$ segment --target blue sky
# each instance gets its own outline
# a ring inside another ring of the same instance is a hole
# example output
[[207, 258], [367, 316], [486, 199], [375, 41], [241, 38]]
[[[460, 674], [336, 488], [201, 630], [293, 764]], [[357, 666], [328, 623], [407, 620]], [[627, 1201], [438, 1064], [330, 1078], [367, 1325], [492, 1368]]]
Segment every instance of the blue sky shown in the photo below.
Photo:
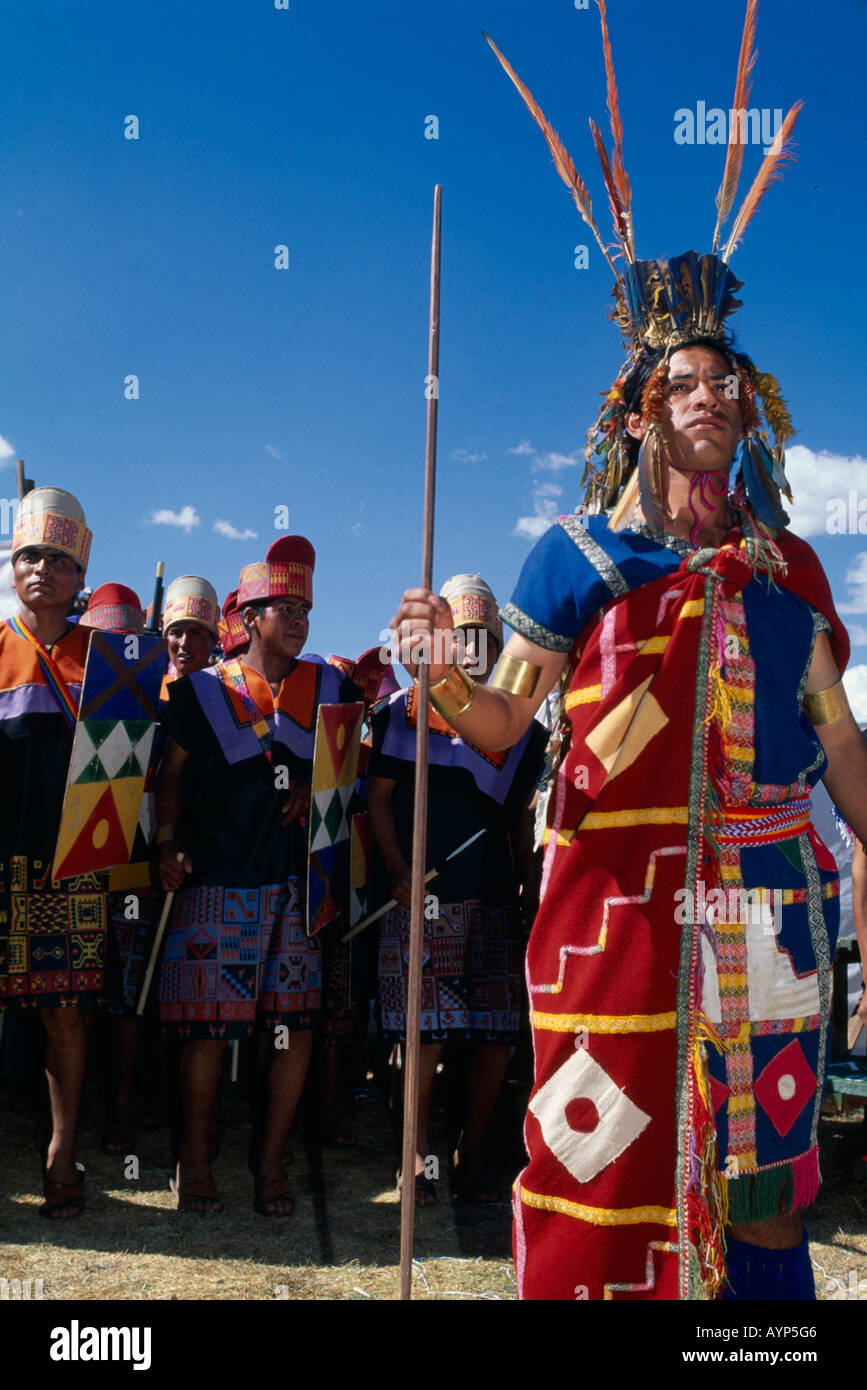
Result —
[[[481, 571], [504, 602], [542, 521], [579, 501], [584, 433], [623, 356], [618, 332], [606, 317], [612, 280], [524, 107], [480, 35], [487, 29], [540, 101], [587, 182], [604, 236], [608, 214], [586, 118], [607, 129], [598, 13], [567, 0], [335, 3], [331, 0], [243, 0], [51, 3], [5, 0], [1, 10], [0, 167], [4, 197], [0, 300], [4, 328], [0, 393], [0, 495], [14, 496], [14, 457], [23, 456], [32, 477], [76, 492], [95, 534], [88, 583], [122, 580], [149, 598], [155, 564], [208, 576], [222, 597], [274, 538], [274, 506], [288, 505], [291, 527], [312, 539], [318, 555], [310, 649], [353, 656], [373, 644], [420, 567], [430, 224], [434, 182], [444, 187], [436, 582], [465, 568]], [[793, 524], [815, 544], [855, 637], [853, 690], [867, 702], [867, 535], [826, 533], [827, 502], [852, 490], [867, 503], [862, 431], [864, 298], [858, 263], [865, 223], [864, 2], [838, 0], [832, 15], [806, 0], [762, 0], [752, 106], [786, 110], [799, 96], [798, 159], [766, 197], [732, 262], [745, 287], [736, 332], [761, 369], [776, 372], [798, 428], [790, 469], [797, 496]], [[608, 2], [639, 256], [709, 249], [724, 148], [674, 142], [676, 109], [730, 106], [744, 7]], [[763, 151], [747, 149], [741, 194]], [[574, 247], [589, 242], [589, 268], [574, 268]], [[167, 513], [199, 522], [187, 528], [152, 520]], [[139, 117], [139, 140], [123, 138], [127, 115]], [[124, 399], [124, 379], [139, 377], [139, 399]], [[289, 269], [274, 268], [276, 245], [288, 246]], [[424, 138], [429, 115], [438, 117], [438, 139]]]

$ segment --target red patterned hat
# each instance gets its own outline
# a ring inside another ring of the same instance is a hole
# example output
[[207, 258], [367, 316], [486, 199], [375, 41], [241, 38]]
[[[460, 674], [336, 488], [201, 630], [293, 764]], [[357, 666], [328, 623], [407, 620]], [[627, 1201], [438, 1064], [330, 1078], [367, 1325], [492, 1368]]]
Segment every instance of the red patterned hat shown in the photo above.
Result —
[[98, 587], [90, 596], [86, 610], [80, 619], [80, 624], [109, 632], [141, 634], [144, 629], [144, 616], [139, 598], [134, 591], [122, 584], [109, 582]]
[[280, 538], [269, 547], [264, 561], [248, 565], [241, 570], [237, 600], [239, 609], [247, 604], [287, 597], [302, 600], [312, 605], [313, 597], [312, 581], [315, 564], [315, 550], [305, 537], [293, 535]]
[[366, 703], [373, 704], [401, 689], [393, 673], [390, 655], [384, 661], [381, 655], [383, 648], [378, 646], [365, 652], [355, 661], [333, 655], [329, 656], [329, 663], [341, 671], [344, 676], [352, 680], [360, 690]]
[[220, 608], [216, 592], [211, 584], [200, 576], [184, 575], [172, 581], [166, 590], [163, 620], [163, 634], [167, 633], [172, 624], [182, 621], [198, 622], [207, 628], [217, 640]]
[[237, 605], [238, 589], [230, 592], [223, 604], [222, 617], [218, 623], [218, 630], [223, 652], [225, 656], [247, 645], [250, 639], [250, 635], [244, 625]]

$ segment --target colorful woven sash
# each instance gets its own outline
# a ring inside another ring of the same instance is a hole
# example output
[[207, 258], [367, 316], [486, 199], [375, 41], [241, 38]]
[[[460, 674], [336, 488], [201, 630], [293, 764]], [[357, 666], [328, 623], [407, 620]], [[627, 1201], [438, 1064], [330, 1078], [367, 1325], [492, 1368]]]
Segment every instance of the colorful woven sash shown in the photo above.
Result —
[[724, 826], [716, 831], [718, 843], [731, 845], [757, 843], [764, 844], [797, 836], [806, 832], [810, 825], [811, 798], [807, 795], [772, 807], [725, 807], [724, 812]]
[[36, 651], [38, 661], [47, 685], [54, 697], [62, 714], [70, 728], [74, 729], [77, 717], [77, 703], [73, 698], [57, 665], [45, 647], [17, 616], [7, 620], [8, 625], [17, 636], [30, 644]]
[[263, 753], [270, 766], [272, 758], [273, 731], [249, 691], [240, 661], [234, 660], [222, 664], [222, 670], [225, 674], [224, 678], [228, 679], [239, 695], [251, 720], [251, 727], [257, 738]]

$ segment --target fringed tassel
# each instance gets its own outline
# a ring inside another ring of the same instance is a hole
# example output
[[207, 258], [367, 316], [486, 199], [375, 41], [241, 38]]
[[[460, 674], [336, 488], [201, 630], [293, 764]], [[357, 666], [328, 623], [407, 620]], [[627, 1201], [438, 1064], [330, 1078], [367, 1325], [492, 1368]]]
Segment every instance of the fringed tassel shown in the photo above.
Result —
[[728, 1191], [729, 1221], [734, 1225], [772, 1218], [809, 1206], [816, 1198], [820, 1185], [819, 1156], [817, 1147], [791, 1161], [753, 1173], [747, 1173], [727, 1179]]
[[665, 527], [668, 485], [668, 473], [659, 426], [654, 422], [648, 428], [640, 444], [637, 469], [639, 498], [645, 521], [652, 532], [662, 535]]
[[785, 1164], [754, 1173], [745, 1173], [727, 1178], [729, 1214], [730, 1223], [736, 1225], [772, 1218], [792, 1209], [794, 1186], [792, 1164]]
[[796, 1210], [810, 1205], [817, 1197], [821, 1182], [819, 1162], [819, 1150], [818, 1146], [797, 1158], [792, 1163], [794, 1185], [793, 1198], [791, 1210]]
[[690, 1151], [690, 1173], [688, 1187], [689, 1237], [699, 1253], [701, 1272], [701, 1288], [705, 1297], [712, 1299], [717, 1296], [725, 1277], [725, 1228], [729, 1221], [726, 1178], [718, 1172], [716, 1132], [706, 1055], [706, 1043], [722, 1051], [722, 1043], [717, 1032], [703, 1015], [699, 1017], [691, 1063], [696, 1093]]
[[787, 525], [789, 518], [780, 501], [780, 489], [773, 476], [775, 465], [765, 443], [757, 433], [751, 430], [745, 436], [741, 447], [740, 467], [750, 506], [758, 520], [774, 530], [780, 530]]
[[633, 472], [620, 497], [608, 522], [608, 529], [614, 532], [618, 532], [626, 528], [630, 522], [639, 497], [638, 470], [636, 467]]

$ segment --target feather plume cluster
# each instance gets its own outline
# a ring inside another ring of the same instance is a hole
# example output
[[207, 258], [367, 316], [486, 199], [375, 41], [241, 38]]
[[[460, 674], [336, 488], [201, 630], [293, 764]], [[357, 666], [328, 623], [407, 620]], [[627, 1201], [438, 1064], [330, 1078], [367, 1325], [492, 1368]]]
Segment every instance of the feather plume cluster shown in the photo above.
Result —
[[[699, 337], [718, 339], [725, 350], [729, 341], [725, 321], [741, 305], [735, 294], [741, 287], [728, 264], [768, 188], [782, 176], [782, 166], [793, 159], [792, 132], [803, 102], [793, 104], [736, 213], [732, 216], [744, 163], [745, 133], [743, 122], [738, 137], [732, 120], [722, 179], [716, 195], [716, 219], [710, 255], [690, 251], [665, 259], [642, 261], [635, 258], [631, 187], [623, 159], [623, 131], [605, 0], [598, 0], [611, 139], [610, 151], [595, 120], [589, 122], [613, 223], [615, 246], [605, 245], [594, 218], [589, 192], [567, 150], [530, 92], [492, 40], [484, 36], [542, 132], [559, 173], [616, 278], [612, 317], [621, 329], [629, 356], [587, 436], [584, 480], [590, 507], [617, 506], [609, 524], [616, 529], [626, 524], [640, 498], [648, 525], [661, 530], [667, 493], [667, 467], [659, 426], [670, 352], [680, 343]], [[779, 491], [790, 496], [783, 469], [784, 446], [794, 429], [775, 377], [765, 373], [738, 371], [744, 434], [741, 477], [759, 518], [771, 528], [785, 524]], [[640, 410], [649, 427], [639, 449], [639, 465], [633, 468], [630, 441], [625, 428], [624, 381], [643, 350], [665, 347], [666, 355], [645, 384]], [[756, 40], [759, 0], [747, 0], [738, 58], [732, 109], [739, 113], [748, 110], [757, 55]], [[775, 440], [771, 450], [762, 423], [759, 402]], [[722, 251], [723, 228], [731, 222]], [[619, 273], [611, 255], [622, 259]]]

